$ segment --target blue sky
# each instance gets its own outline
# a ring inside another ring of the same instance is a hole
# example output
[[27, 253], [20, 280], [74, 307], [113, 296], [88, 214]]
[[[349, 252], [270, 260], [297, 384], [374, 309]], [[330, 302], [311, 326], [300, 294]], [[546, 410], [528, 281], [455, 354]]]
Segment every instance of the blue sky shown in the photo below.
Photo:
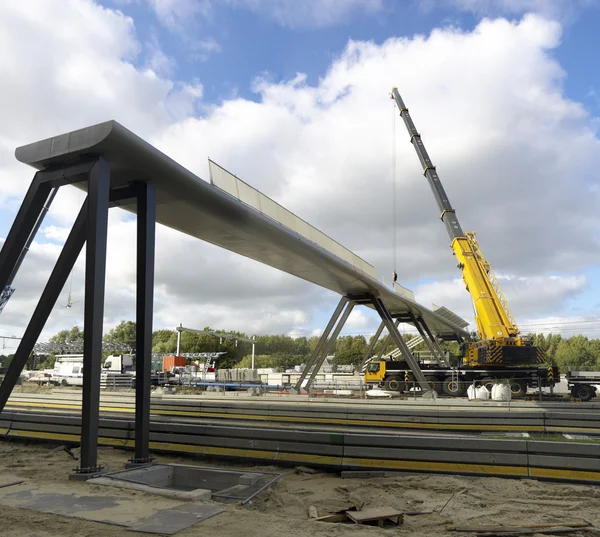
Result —
[[567, 96], [584, 104], [594, 114], [600, 110], [600, 72], [592, 67], [596, 64], [599, 43], [600, 9], [598, 2], [552, 2], [505, 2], [523, 6], [512, 9], [503, 9], [497, 5], [503, 2], [471, 2], [482, 6], [474, 10], [461, 9], [467, 2], [382, 1], [380, 8], [373, 11], [351, 10], [336, 23], [312, 24], [301, 19], [297, 24], [280, 22], [269, 15], [269, 0], [263, 3], [265, 9], [253, 10], [225, 2], [212, 2], [209, 16], [191, 12], [184, 20], [169, 24], [153, 7], [151, 1], [127, 2], [120, 0], [102, 0], [102, 4], [111, 9], [118, 8], [134, 19], [137, 35], [144, 48], [135, 61], [142, 66], [151, 62], [154, 47], [159, 47], [172, 61], [171, 73], [181, 80], [203, 80], [205, 103], [218, 103], [234, 94], [249, 99], [259, 98], [252, 90], [254, 78], [264, 73], [273, 81], [290, 80], [299, 72], [306, 73], [308, 84], [314, 84], [325, 74], [333, 59], [339, 56], [349, 40], [372, 41], [379, 44], [392, 37], [428, 34], [436, 28], [451, 26], [471, 31], [484, 16], [518, 18], [532, 6], [557, 4], [555, 9], [546, 8], [541, 11], [563, 23], [562, 43], [553, 53], [566, 71], [565, 92]]
[[[388, 90], [396, 83], [405, 95], [465, 229], [476, 229], [483, 249], [499, 275], [522, 326], [580, 327], [592, 336], [600, 325], [600, 226], [596, 214], [600, 73], [595, 67], [599, 42], [600, 0], [76, 0], [46, 12], [27, 1], [0, 8], [0, 31], [15, 45], [0, 56], [0, 77], [10, 82], [0, 101], [4, 122], [0, 129], [0, 237], [5, 237], [31, 174], [12, 157], [14, 146], [114, 117], [205, 179], [208, 155], [375, 265], [379, 277], [388, 283], [393, 269], [425, 305], [444, 304], [470, 320], [472, 307], [456, 272], [442, 224], [437, 221], [432, 198], [420, 179], [417, 158], [399, 129], [398, 264], [391, 260], [389, 195], [390, 125]], [[164, 232], [170, 243], [161, 248], [157, 262], [157, 327], [183, 324], [241, 329], [251, 333], [313, 333], [325, 325], [337, 298], [246, 260], [193, 243], [194, 259], [179, 263], [177, 275], [169, 272], [173, 258], [185, 258], [193, 245]], [[130, 254], [131, 215], [114, 216], [116, 243], [107, 294], [106, 328], [132, 316], [133, 275], [116, 269]], [[49, 271], [82, 197], [72, 189], [56, 202], [30, 256], [30, 270]], [[18, 334], [39, 293], [41, 282], [22, 275], [3, 321], [7, 330]], [[373, 333], [378, 321], [368, 313], [356, 314], [346, 332]], [[48, 334], [81, 321], [75, 309], [49, 320]], [[237, 277], [247, 272], [270, 287], [253, 297], [252, 282]], [[74, 295], [81, 294], [83, 275], [81, 262], [74, 273]], [[209, 274], [198, 280], [198, 265]], [[224, 289], [218, 277], [233, 284]], [[589, 319], [599, 319], [591, 330]]]

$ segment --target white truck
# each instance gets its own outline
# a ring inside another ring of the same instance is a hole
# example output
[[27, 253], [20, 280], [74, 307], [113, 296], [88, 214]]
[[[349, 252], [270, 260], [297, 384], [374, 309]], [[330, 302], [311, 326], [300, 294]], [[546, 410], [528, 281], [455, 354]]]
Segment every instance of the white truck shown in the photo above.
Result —
[[135, 356], [130, 354], [113, 354], [108, 356], [107, 356], [104, 362], [102, 370], [103, 373], [131, 373], [135, 371]]
[[66, 355], [57, 355], [53, 371], [49, 381], [52, 384], [66, 386], [81, 386], [83, 383], [83, 354], [70, 354]]
[[[49, 379], [44, 379], [45, 383], [48, 382], [55, 385], [68, 386], [82, 386], [83, 382], [83, 354], [70, 354], [66, 355], [57, 355], [52, 375]], [[102, 376], [110, 375], [111, 378], [115, 378], [115, 376], [134, 373], [135, 367], [135, 356], [127, 354], [117, 354], [107, 356], [102, 367]]]

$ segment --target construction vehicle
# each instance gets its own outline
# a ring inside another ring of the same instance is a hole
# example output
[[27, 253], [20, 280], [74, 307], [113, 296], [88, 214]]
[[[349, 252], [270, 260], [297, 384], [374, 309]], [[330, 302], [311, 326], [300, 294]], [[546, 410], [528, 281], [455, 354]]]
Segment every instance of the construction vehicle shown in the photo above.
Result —
[[[470, 341], [462, 341], [458, 367], [449, 369], [423, 364], [424, 373], [434, 389], [450, 395], [462, 395], [469, 384], [475, 382], [490, 386], [496, 380], [509, 378], [513, 397], [524, 396], [528, 387], [554, 386], [554, 379], [559, 379], [557, 367], [548, 366], [543, 349], [534, 346], [531, 339], [522, 336], [491, 266], [482, 255], [474, 233], [464, 233], [455, 212], [446, 194], [436, 170], [424, 146], [420, 136], [397, 89], [393, 87], [391, 97], [397, 105], [423, 169], [424, 173], [441, 212], [440, 218], [446, 227], [462, 278], [471, 296], [476, 314], [477, 335]], [[377, 379], [389, 388], [404, 389], [411, 380], [410, 370], [405, 362], [379, 361], [368, 364], [364, 381], [372, 383]]]

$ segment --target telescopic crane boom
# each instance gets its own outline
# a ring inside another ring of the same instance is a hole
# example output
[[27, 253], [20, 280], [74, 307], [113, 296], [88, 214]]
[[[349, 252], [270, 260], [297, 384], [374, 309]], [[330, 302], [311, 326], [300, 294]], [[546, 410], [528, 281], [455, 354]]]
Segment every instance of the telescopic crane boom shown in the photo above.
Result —
[[464, 363], [472, 365], [486, 364], [491, 365], [522, 365], [546, 361], [543, 352], [533, 347], [523, 338], [519, 336], [519, 329], [510, 310], [506, 299], [489, 263], [485, 260], [480, 250], [474, 233], [463, 232], [457, 217], [439, 178], [437, 171], [430, 158], [408, 111], [397, 89], [393, 87], [391, 95], [397, 105], [423, 169], [423, 173], [427, 180], [441, 212], [440, 217], [445, 226], [465, 284], [474, 303], [479, 340], [469, 343], [468, 353], [464, 358]]

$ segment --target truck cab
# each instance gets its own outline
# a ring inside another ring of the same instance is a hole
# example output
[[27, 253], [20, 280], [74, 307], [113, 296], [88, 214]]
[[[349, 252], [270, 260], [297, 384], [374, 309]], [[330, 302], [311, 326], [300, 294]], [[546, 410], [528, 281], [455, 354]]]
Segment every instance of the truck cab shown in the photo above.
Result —
[[103, 366], [103, 373], [126, 373], [135, 371], [135, 359], [134, 355], [128, 354], [113, 354], [106, 357]]

